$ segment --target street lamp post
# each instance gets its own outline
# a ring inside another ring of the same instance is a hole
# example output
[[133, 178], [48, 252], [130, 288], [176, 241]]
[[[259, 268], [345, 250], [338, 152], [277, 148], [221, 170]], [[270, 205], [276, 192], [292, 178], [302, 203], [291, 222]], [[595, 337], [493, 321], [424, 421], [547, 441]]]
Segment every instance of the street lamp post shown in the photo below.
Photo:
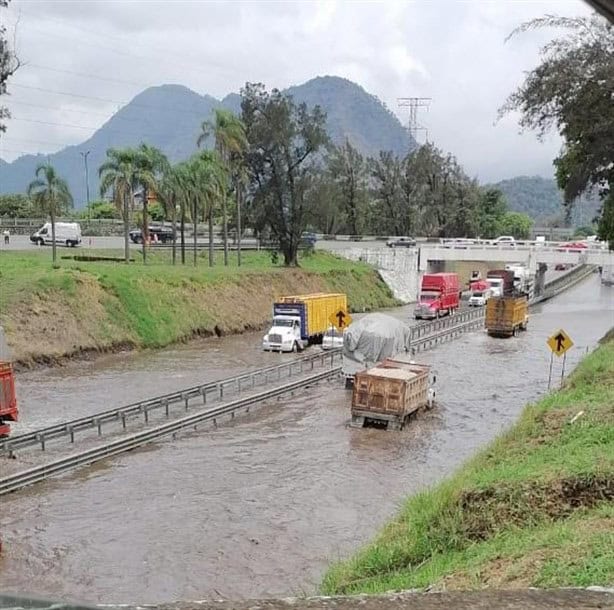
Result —
[[88, 214], [88, 220], [91, 220], [90, 200], [89, 183], [88, 164], [87, 159], [90, 152], [89, 150], [85, 152], [80, 152], [80, 153], [84, 160], [85, 173], [86, 195]]

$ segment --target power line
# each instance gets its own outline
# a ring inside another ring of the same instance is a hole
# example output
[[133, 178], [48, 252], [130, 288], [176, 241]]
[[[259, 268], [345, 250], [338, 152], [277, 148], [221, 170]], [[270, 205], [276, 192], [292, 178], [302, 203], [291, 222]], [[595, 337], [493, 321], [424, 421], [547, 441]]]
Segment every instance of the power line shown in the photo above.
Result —
[[[166, 47], [163, 51], [154, 47], [142, 44], [137, 41], [123, 37], [104, 34], [99, 31], [92, 30], [71, 24], [67, 21], [53, 17], [45, 16], [45, 21], [53, 21], [81, 33], [85, 33], [99, 37], [128, 44], [132, 47], [140, 47], [144, 49], [149, 53], [157, 54], [169, 62], [169, 56], [177, 57], [185, 66], [186, 58], [195, 61], [200, 67], [203, 58], [174, 52]], [[91, 38], [83, 39], [73, 38], [72, 40], [88, 46], [93, 46], [126, 56], [152, 61], [161, 61], [158, 59], [136, 54], [120, 49], [115, 46], [111, 47], [92, 42]], [[39, 29], [45, 35], [66, 39], [61, 34], [57, 34], [44, 29], [44, 25], [35, 23], [27, 24]], [[218, 62], [213, 63], [209, 57], [207, 63], [208, 69], [212, 66], [227, 72], [231, 71], [226, 67]], [[28, 15], [32, 17], [38, 17], [33, 13], [20, 9], [21, 13]]]
[[[134, 107], [138, 107], [157, 110], [164, 110], [174, 112], [178, 111], [177, 107], [165, 106], [154, 106], [131, 101], [121, 101], [98, 97], [55, 90], [12, 82], [11, 86], [33, 90], [70, 97], [99, 101], [107, 103], [111, 103], [125, 106], [129, 104]], [[198, 111], [185, 109], [178, 112], [202, 116], [202, 113]]]
[[93, 116], [102, 117], [108, 121], [112, 118], [125, 121], [131, 123], [137, 123], [148, 124], [151, 122], [145, 119], [130, 118], [113, 114], [82, 110], [70, 108], [66, 108], [59, 106], [54, 106], [35, 104], [12, 98], [5, 103], [15, 102], [20, 106], [18, 107], [24, 106], [48, 110], [65, 113], [76, 113]]
[[40, 64], [28, 63], [22, 67], [27, 69], [28, 67], [76, 76], [83, 78], [112, 82], [120, 84], [133, 85], [141, 87], [149, 87], [153, 85], [150, 83], [143, 83], [125, 80], [84, 73], [41, 65]]

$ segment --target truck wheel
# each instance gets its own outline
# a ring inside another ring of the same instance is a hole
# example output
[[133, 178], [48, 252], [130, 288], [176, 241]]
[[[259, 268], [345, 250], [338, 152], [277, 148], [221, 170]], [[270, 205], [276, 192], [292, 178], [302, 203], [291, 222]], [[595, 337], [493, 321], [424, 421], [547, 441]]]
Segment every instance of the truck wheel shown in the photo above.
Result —
[[36, 245], [42, 246], [44, 245], [44, 241], [43, 238], [39, 238], [36, 243], [38, 244]]
[[299, 350], [298, 346], [298, 342], [295, 341], [292, 347], [292, 351], [293, 353], [297, 353]]

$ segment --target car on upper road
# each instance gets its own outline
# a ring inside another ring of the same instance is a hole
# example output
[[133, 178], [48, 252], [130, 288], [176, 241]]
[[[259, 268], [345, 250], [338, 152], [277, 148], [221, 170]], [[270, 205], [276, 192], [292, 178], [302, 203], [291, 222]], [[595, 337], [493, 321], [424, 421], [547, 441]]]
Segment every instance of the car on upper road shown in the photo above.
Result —
[[405, 236], [400, 236], [396, 237], [392, 237], [387, 240], [386, 245], [391, 248], [400, 247], [407, 247], [407, 248], [416, 246], [416, 241], [413, 237]]
[[474, 239], [464, 238], [457, 238], [453, 239], [447, 239], [443, 241], [443, 247], [447, 248], [462, 249], [466, 249], [470, 246], [472, 246], [476, 243]]
[[301, 236], [301, 241], [303, 245], [313, 248], [315, 245], [317, 241], [317, 237], [315, 233], [311, 232], [303, 232]]
[[494, 245], [508, 246], [512, 246], [512, 247], [516, 245], [516, 241], [514, 237], [506, 235], [502, 235], [493, 240], [492, 243]]
[[[172, 242], [174, 233], [172, 228], [160, 226], [149, 226], [150, 241], [155, 242], [156, 240], [161, 243]], [[142, 229], [134, 229], [130, 231], [129, 236], [132, 242], [136, 244], [142, 244], [143, 242]]]
[[580, 252], [588, 248], [587, 244], [583, 242], [570, 242], [562, 245], [556, 250], [561, 251]]

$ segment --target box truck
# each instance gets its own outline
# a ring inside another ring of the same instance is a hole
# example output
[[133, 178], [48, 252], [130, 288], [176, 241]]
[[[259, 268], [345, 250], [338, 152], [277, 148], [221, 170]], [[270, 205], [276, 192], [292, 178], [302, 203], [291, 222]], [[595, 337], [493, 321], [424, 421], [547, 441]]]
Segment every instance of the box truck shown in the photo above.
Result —
[[455, 273], [437, 273], [433, 274], [426, 274], [422, 277], [421, 288], [418, 302], [414, 311], [414, 315], [415, 319], [429, 319], [438, 318], [443, 315], [452, 313], [459, 308], [461, 293], [459, 276]]
[[331, 323], [331, 317], [341, 312], [347, 312], [347, 295], [338, 293], [318, 293], [302, 295], [279, 297], [273, 305], [273, 319], [272, 326], [263, 338], [262, 346], [265, 351], [278, 351], [283, 352], [300, 351], [312, 344], [321, 344], [324, 335]]

